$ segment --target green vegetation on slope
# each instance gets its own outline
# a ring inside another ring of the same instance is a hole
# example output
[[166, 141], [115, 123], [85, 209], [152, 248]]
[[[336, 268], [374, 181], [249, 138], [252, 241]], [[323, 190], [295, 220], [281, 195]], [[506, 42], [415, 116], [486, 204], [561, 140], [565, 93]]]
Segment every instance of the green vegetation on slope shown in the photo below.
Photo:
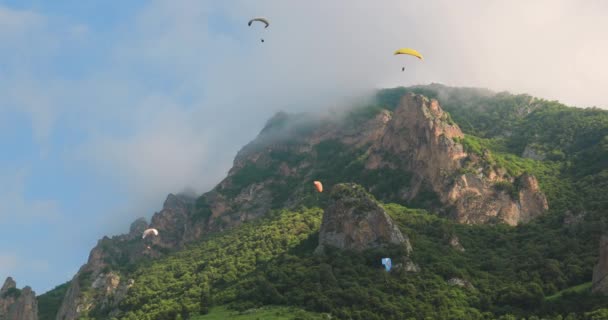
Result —
[[70, 282], [66, 282], [43, 294], [37, 297], [38, 303], [38, 316], [39, 320], [54, 320], [65, 295], [69, 286]]
[[[302, 209], [297, 212], [283, 210], [263, 219], [212, 237], [181, 252], [142, 268], [135, 275], [135, 285], [121, 307], [126, 313], [124, 319], [171, 319], [210, 312], [213, 306], [230, 306], [232, 310], [243, 311], [268, 305], [297, 306], [316, 313], [330, 313], [339, 319], [401, 319], [416, 318], [486, 319], [508, 314], [520, 316], [576, 313], [580, 316], [605, 304], [607, 299], [591, 295], [588, 291], [570, 292], [547, 302], [546, 297], [572, 286], [589, 281], [596, 258], [593, 252], [595, 237], [581, 232], [592, 229], [584, 222], [578, 226], [563, 226], [560, 220], [548, 217], [522, 227], [459, 225], [421, 210], [408, 209], [396, 204], [389, 204], [384, 207], [409, 237], [414, 248], [411, 259], [423, 269], [418, 273], [406, 272], [398, 266], [406, 256], [403, 248], [392, 247], [359, 253], [331, 250], [324, 256], [314, 255], [321, 214], [319, 209]], [[474, 286], [470, 289], [447, 285], [447, 280], [455, 277], [465, 279]], [[386, 274], [380, 263], [380, 257], [391, 256], [396, 270]], [[460, 252], [449, 247], [449, 237], [458, 236], [466, 251]]]
[[208, 312], [210, 306], [232, 300], [237, 293], [229, 289], [229, 285], [251, 272], [258, 266], [265, 264], [291, 248], [299, 245], [320, 227], [321, 209], [308, 209], [301, 212], [277, 212], [262, 220], [246, 224], [239, 228], [210, 238], [198, 245], [170, 256], [163, 260], [148, 267], [143, 267], [134, 274], [136, 284], [130, 291], [129, 297], [123, 301], [121, 308], [127, 312], [125, 319], [174, 319], [178, 314], [183, 317], [190, 314]]
[[575, 293], [583, 293], [587, 291], [591, 290], [592, 284], [592, 282], [585, 282], [587, 283], [580, 284], [563, 290], [553, 295], [544, 298], [548, 301], [556, 300], [564, 296], [564, 294]]
[[230, 310], [225, 307], [212, 307], [208, 315], [195, 316], [190, 319], [195, 320], [222, 320], [226, 319], [243, 320], [304, 320], [327, 319], [329, 318], [327, 316], [311, 313], [297, 308], [287, 307], [268, 306], [257, 309], [252, 309], [244, 311], [238, 311]]

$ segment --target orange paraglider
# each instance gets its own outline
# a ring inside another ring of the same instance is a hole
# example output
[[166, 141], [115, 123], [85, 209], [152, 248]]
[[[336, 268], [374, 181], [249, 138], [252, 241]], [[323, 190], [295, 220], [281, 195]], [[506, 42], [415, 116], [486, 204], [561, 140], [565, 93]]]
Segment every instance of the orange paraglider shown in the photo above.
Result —
[[316, 188], [318, 192], [322, 192], [323, 190], [323, 186], [321, 182], [319, 181], [315, 181], [313, 182], [315, 186], [315, 188]]

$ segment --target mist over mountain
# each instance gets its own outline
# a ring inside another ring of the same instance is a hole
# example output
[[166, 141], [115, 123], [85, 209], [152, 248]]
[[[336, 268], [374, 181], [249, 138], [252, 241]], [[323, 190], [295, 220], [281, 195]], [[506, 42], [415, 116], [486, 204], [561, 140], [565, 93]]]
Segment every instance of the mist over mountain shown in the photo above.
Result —
[[[381, 90], [347, 109], [336, 112], [290, 114], [282, 111], [270, 118], [257, 137], [239, 151], [228, 174], [217, 186], [200, 196], [187, 191], [169, 195], [152, 220], [137, 219], [128, 234], [100, 239], [86, 262], [70, 282], [39, 297], [41, 319], [114, 318], [123, 319], [203, 319], [206, 313], [237, 312], [283, 305], [295, 308], [288, 313], [314, 318], [330, 314], [338, 318], [395, 319], [427, 317], [469, 319], [528, 317], [591, 319], [607, 313], [605, 247], [599, 239], [606, 230], [608, 175], [608, 112], [600, 109], [580, 109], [529, 96], [434, 84]], [[159, 237], [141, 240], [141, 232], [150, 226], [159, 230]], [[394, 270], [386, 272], [380, 264], [381, 257], [392, 257]], [[323, 181], [324, 193], [315, 191], [312, 181]]]

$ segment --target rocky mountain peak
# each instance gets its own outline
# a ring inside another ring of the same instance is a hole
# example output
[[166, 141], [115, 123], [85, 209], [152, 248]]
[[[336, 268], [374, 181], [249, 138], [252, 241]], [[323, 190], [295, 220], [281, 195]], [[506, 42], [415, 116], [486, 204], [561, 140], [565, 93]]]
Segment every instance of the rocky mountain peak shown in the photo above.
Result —
[[359, 185], [351, 183], [335, 185], [331, 192], [331, 202], [324, 213], [319, 236], [319, 245], [316, 251], [321, 253], [327, 245], [342, 249], [360, 251], [390, 244], [404, 244], [407, 250], [411, 250], [408, 238], [402, 234], [396, 225], [376, 200]]
[[146, 219], [142, 217], [141, 217], [137, 219], [130, 225], [129, 234], [137, 234], [141, 235], [148, 227], [148, 223]]
[[14, 288], [16, 288], [16, 283], [13, 278], [9, 276], [5, 281], [1, 289], [0, 290], [0, 294], [2, 294], [6, 293], [9, 289]]
[[443, 179], [447, 173], [456, 171], [461, 165], [461, 160], [468, 155], [463, 151], [463, 146], [455, 141], [464, 136], [460, 129], [442, 109], [437, 101], [428, 99], [420, 95], [409, 94], [402, 97], [389, 122], [379, 139], [375, 141], [370, 150], [370, 155], [366, 164], [367, 169], [395, 168], [415, 173], [413, 180], [407, 191], [402, 196], [408, 200], [415, 198], [426, 185], [436, 189], [444, 184]]
[[186, 207], [194, 201], [194, 199], [192, 199], [182, 194], [178, 195], [177, 195], [170, 193], [167, 197], [163, 205], [163, 209], [170, 210], [178, 209]]
[[[426, 98], [420, 95], [409, 94], [402, 97], [380, 139], [372, 145], [366, 165], [366, 169], [396, 168], [414, 174], [408, 185], [402, 187], [401, 197], [409, 202], [422, 194], [435, 194], [438, 201], [431, 202], [439, 211], [443, 211], [456, 219], [459, 223], [487, 223], [494, 219], [512, 225], [528, 221], [548, 210], [547, 201], [534, 176], [506, 177], [503, 169], [490, 167], [485, 159], [490, 157], [488, 150], [482, 155], [466, 153], [461, 141], [465, 136], [448, 114], [443, 111], [437, 100]], [[500, 185], [515, 185], [515, 192], [510, 193], [500, 189]]]
[[4, 284], [0, 290], [0, 319], [5, 320], [38, 320], [38, 306], [35, 292], [28, 286], [26, 286], [21, 290], [16, 287], [16, 283], [10, 276], [5, 280]]

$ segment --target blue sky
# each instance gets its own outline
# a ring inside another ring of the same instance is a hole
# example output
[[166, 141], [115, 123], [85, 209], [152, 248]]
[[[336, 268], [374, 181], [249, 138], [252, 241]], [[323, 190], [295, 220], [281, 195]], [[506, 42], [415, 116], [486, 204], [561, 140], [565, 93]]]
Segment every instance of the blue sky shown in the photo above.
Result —
[[[70, 279], [87, 259], [90, 250], [102, 236], [126, 232], [131, 221], [140, 216], [150, 217], [162, 204], [167, 194], [192, 188], [199, 192], [208, 191], [226, 174], [238, 149], [252, 139], [275, 111], [327, 110], [346, 106], [378, 87], [437, 82], [453, 85], [476, 86], [527, 93], [582, 106], [608, 106], [608, 97], [603, 93], [608, 83], [607, 5], [600, 1], [590, 1], [583, 5], [568, 0], [512, 2], [463, 0], [456, 9], [449, 0], [411, 1], [384, 0], [378, 4], [361, 0], [314, 1], [303, 3], [283, 1], [233, 1], [229, 2], [188, 0], [164, 1], [12, 1], [0, 1], [0, 231], [0, 279], [12, 275], [20, 286], [30, 285], [40, 294]], [[392, 50], [404, 46], [415, 47], [425, 54], [425, 62], [394, 59]], [[273, 25], [267, 30], [246, 27], [248, 18], [260, 15], [269, 16]]]

